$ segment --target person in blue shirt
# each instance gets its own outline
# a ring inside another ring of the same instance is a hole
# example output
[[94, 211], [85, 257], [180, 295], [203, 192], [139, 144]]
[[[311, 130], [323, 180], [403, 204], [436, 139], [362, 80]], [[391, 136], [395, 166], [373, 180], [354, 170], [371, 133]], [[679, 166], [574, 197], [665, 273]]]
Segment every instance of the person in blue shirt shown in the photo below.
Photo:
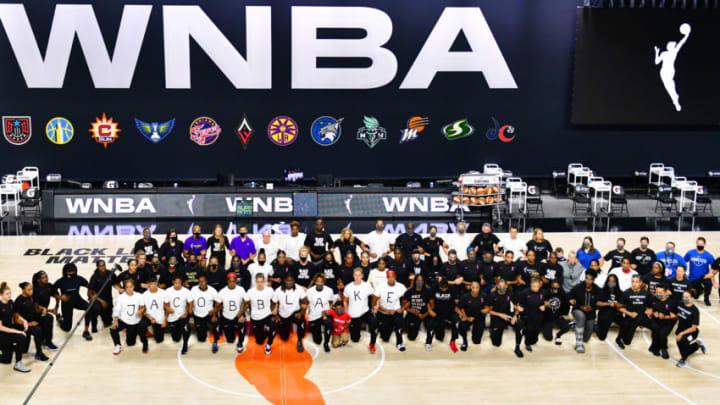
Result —
[[593, 260], [598, 260], [601, 268], [604, 263], [603, 257], [599, 251], [595, 249], [594, 245], [593, 240], [590, 236], [586, 236], [583, 240], [583, 243], [581, 247], [577, 252], [577, 258], [583, 267], [587, 269], [590, 268], [590, 262]]
[[675, 252], [675, 246], [674, 242], [666, 242], [665, 250], [656, 254], [656, 257], [658, 261], [662, 262], [665, 267], [666, 271], [665, 277], [670, 278], [675, 277], [677, 265], [681, 265], [687, 268], [687, 264], [685, 259], [681, 256]]
[[696, 249], [688, 251], [683, 258], [688, 264], [689, 275], [688, 279], [697, 291], [700, 291], [700, 285], [701, 283], [704, 291], [704, 302], [706, 306], [711, 306], [709, 298], [712, 291], [713, 284], [713, 278], [717, 271], [709, 269], [711, 265], [715, 260], [712, 254], [705, 250], [706, 241], [704, 237], [698, 237], [696, 241]]

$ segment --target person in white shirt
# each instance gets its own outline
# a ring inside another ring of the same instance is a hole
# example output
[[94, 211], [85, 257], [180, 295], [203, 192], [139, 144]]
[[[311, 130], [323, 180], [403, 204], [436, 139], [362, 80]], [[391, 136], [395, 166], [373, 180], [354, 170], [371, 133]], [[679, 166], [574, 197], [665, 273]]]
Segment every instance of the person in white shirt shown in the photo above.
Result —
[[173, 286], [165, 290], [165, 309], [167, 316], [167, 322], [170, 327], [171, 335], [174, 342], [179, 342], [182, 336], [183, 343], [181, 353], [186, 354], [188, 349], [187, 345], [190, 333], [188, 322], [188, 317], [193, 308], [193, 301], [190, 291], [182, 285], [182, 277], [179, 274], [172, 279]]
[[299, 250], [303, 247], [306, 236], [305, 234], [299, 232], [300, 224], [296, 221], [292, 221], [290, 224], [291, 231], [290, 235], [286, 235], [283, 245], [283, 249], [286, 253], [288, 257], [295, 261], [299, 261]]
[[267, 281], [268, 287], [271, 284], [270, 277], [273, 273], [273, 268], [269, 261], [267, 261], [267, 257], [264, 251], [259, 250], [255, 261], [250, 263], [248, 267], [248, 272], [250, 273], [251, 283], [251, 288], [255, 287], [256, 278], [258, 274], [262, 274], [265, 281]]
[[377, 288], [387, 283], [387, 277], [386, 270], [387, 264], [386, 259], [382, 258], [376, 262], [377, 268], [370, 271], [368, 278], [368, 282], [372, 288]]
[[315, 344], [323, 343], [323, 348], [326, 353], [330, 352], [329, 342], [333, 326], [333, 318], [327, 314], [336, 298], [331, 288], [325, 286], [325, 276], [321, 273], [317, 273], [312, 280], [313, 285], [306, 292], [308, 304], [308, 322], [312, 337]]
[[[215, 344], [217, 341], [217, 337], [216, 329], [217, 321], [215, 303], [217, 299], [218, 292], [213, 287], [208, 285], [206, 273], [201, 273], [198, 277], [198, 285], [194, 286], [190, 291], [193, 302], [193, 317], [198, 341], [203, 343], [207, 339], [208, 331], [212, 331], [215, 336]], [[216, 346], [213, 345], [214, 352], [216, 352]]]
[[165, 310], [165, 290], [158, 288], [158, 281], [155, 277], [148, 280], [148, 290], [142, 294], [145, 308], [146, 309], [144, 314], [146, 326], [151, 326], [153, 331], [154, 340], [158, 343], [162, 343], [164, 340], [164, 329], [167, 325], [167, 320]]
[[447, 239], [446, 241], [450, 249], [454, 249], [457, 253], [457, 257], [458, 263], [467, 259], [467, 249], [470, 245], [474, 237], [466, 233], [466, 224], [463, 222], [459, 222], [456, 227], [456, 233], [448, 235]]
[[639, 274], [631, 268], [631, 262], [630, 258], [626, 257], [621, 260], [621, 267], [616, 267], [610, 271], [609, 275], [614, 274], [618, 279], [618, 286], [623, 292], [632, 287], [632, 276]]
[[[524, 259], [524, 252], [527, 251], [527, 247], [526, 243], [518, 237], [518, 227], [513, 225], [510, 228], [509, 236], [501, 240], [499, 246], [503, 251], [505, 253], [512, 251], [516, 260], [520, 260]], [[498, 251], [498, 255], [503, 256], [503, 254]]]
[[305, 314], [308, 304], [307, 297], [304, 289], [295, 284], [295, 277], [291, 274], [287, 274], [284, 278], [280, 286], [275, 291], [275, 300], [278, 304], [278, 312], [279, 318], [278, 329], [278, 333], [282, 341], [288, 341], [293, 323], [296, 327], [297, 333], [297, 351], [301, 354], [304, 350], [302, 341], [305, 335]]
[[258, 252], [262, 249], [265, 251], [266, 259], [269, 264], [277, 257], [277, 253], [280, 248], [280, 246], [272, 239], [272, 235], [270, 231], [264, 231], [262, 234], [262, 238], [261, 242], [256, 245]]
[[376, 263], [379, 259], [390, 255], [392, 251], [391, 245], [395, 242], [392, 236], [384, 230], [385, 226], [384, 221], [379, 219], [376, 223], [376, 230], [369, 233], [365, 239], [368, 248], [372, 263]]
[[277, 301], [273, 290], [269, 287], [265, 285], [266, 281], [264, 275], [260, 273], [254, 277], [255, 286], [247, 292], [248, 299], [250, 303], [250, 317], [256, 344], [261, 345], [267, 340], [264, 350], [266, 355], [270, 355], [272, 351], [271, 347], [277, 330], [277, 324], [276, 320], [277, 314]]
[[134, 282], [131, 278], [124, 282], [125, 292], [117, 297], [116, 302], [113, 308], [113, 321], [110, 329], [110, 333], [114, 344], [114, 348], [113, 355], [119, 355], [122, 349], [119, 333], [123, 330], [127, 331], [126, 341], [128, 346], [135, 345], [137, 336], [139, 335], [142, 345], [143, 354], [148, 352], [148, 343], [143, 326], [142, 321], [143, 314], [145, 310], [144, 302], [141, 294], [134, 292]]
[[396, 282], [396, 274], [392, 269], [387, 272], [387, 283], [375, 290], [373, 294], [378, 298], [379, 311], [378, 312], [378, 327], [381, 339], [386, 342], [389, 341], [391, 332], [395, 331], [396, 345], [399, 351], [405, 351], [402, 335], [403, 321], [403, 312], [401, 304], [401, 299], [407, 289], [403, 284]]
[[[375, 347], [377, 335], [377, 320], [375, 316], [378, 310], [377, 299], [373, 294], [373, 287], [368, 283], [363, 281], [363, 270], [359, 268], [354, 270], [353, 274], [354, 282], [344, 287], [343, 294], [345, 307], [351, 318], [351, 322], [349, 328], [351, 340], [358, 343], [360, 339], [360, 330], [363, 323], [366, 324], [371, 337], [370, 339], [369, 350], [372, 355], [377, 351]], [[372, 300], [372, 311], [369, 306], [369, 300]]]
[[[215, 298], [216, 303], [215, 308], [216, 313], [220, 313], [220, 322], [222, 326], [227, 343], [230, 344], [234, 343], [236, 332], [238, 335], [238, 341], [236, 347], [237, 354], [244, 352], [245, 324], [245, 312], [249, 298], [247, 294], [243, 288], [237, 284], [237, 275], [234, 273], [228, 273], [227, 278], [227, 286], [222, 289]], [[212, 347], [213, 353], [217, 353], [217, 338]]]

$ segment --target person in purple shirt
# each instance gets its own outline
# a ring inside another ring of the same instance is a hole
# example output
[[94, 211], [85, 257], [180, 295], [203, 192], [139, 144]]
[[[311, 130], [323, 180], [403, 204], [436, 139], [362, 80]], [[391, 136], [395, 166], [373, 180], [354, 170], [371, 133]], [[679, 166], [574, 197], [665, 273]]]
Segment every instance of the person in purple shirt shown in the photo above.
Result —
[[700, 285], [703, 285], [704, 295], [704, 302], [707, 307], [711, 305], [709, 298], [714, 282], [715, 270], [711, 270], [711, 266], [715, 260], [712, 254], [705, 250], [706, 241], [704, 237], [698, 237], [696, 241], [696, 249], [691, 250], [686, 253], [683, 259], [687, 262], [689, 273], [688, 278], [691, 288], [696, 288], [696, 291], [700, 291]]
[[230, 246], [230, 256], [238, 255], [241, 259], [243, 266], [247, 266], [254, 258], [256, 254], [256, 250], [255, 245], [251, 238], [248, 237], [248, 231], [246, 226], [241, 226], [239, 229], [239, 236], [232, 239]]
[[201, 229], [200, 225], [194, 225], [192, 229], [192, 235], [185, 239], [184, 244], [184, 249], [183, 254], [187, 260], [188, 255], [191, 253], [197, 257], [204, 258], [206, 254], [207, 244], [206, 238], [201, 235]]

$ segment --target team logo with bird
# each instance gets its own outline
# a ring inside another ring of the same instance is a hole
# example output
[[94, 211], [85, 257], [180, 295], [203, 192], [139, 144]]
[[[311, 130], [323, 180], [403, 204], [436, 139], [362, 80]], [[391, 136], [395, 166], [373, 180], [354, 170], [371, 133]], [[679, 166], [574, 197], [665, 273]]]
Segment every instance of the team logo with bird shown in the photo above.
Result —
[[173, 130], [175, 122], [174, 118], [166, 122], [159, 123], [157, 122], [145, 122], [136, 118], [135, 119], [136, 127], [141, 134], [153, 143], [157, 143], [163, 140]]

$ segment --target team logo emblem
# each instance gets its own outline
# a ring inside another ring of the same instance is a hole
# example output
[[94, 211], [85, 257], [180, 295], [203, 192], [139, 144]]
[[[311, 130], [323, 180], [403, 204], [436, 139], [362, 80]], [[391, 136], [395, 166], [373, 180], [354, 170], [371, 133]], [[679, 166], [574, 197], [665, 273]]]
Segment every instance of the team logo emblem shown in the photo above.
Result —
[[148, 123], [135, 118], [135, 121], [138, 131], [149, 140], [154, 143], [157, 143], [161, 141], [173, 130], [175, 122], [175, 118], [169, 121], [161, 123], [155, 122]]
[[364, 126], [359, 128], [357, 131], [357, 140], [363, 141], [368, 147], [373, 148], [380, 142], [387, 139], [387, 133], [385, 128], [380, 126], [378, 120], [373, 117], [364, 116], [363, 121]]
[[3, 133], [6, 139], [10, 144], [18, 146], [27, 143], [31, 137], [31, 118], [28, 116], [2, 116], [3, 128]]
[[53, 143], [59, 145], [67, 144], [73, 137], [74, 133], [74, 129], [70, 121], [62, 117], [53, 117], [46, 125], [45, 131], [48, 139]]
[[190, 139], [197, 144], [201, 146], [207, 146], [213, 144], [219, 137], [221, 133], [221, 128], [216, 121], [209, 117], [204, 116], [197, 118], [191, 123], [189, 133], [190, 131]]
[[242, 143], [243, 149], [246, 150], [250, 139], [254, 131], [247, 118], [246, 114], [244, 114], [241, 123], [237, 126], [235, 130], [239, 137]]
[[429, 124], [429, 118], [425, 117], [414, 116], [410, 118], [407, 122], [407, 127], [401, 131], [401, 138], [399, 143], [405, 143], [416, 140], [418, 138], [418, 134], [424, 130]]
[[474, 133], [474, 128], [468, 123], [467, 119], [461, 119], [443, 127], [441, 131], [447, 140], [454, 140], [470, 136]]
[[338, 141], [341, 135], [341, 124], [344, 118], [336, 119], [329, 116], [323, 116], [316, 119], [313, 123], [311, 129], [311, 134], [314, 141], [321, 146], [328, 146], [332, 145]]
[[118, 133], [122, 131], [118, 127], [118, 123], [114, 122], [112, 116], [108, 119], [105, 113], [103, 113], [102, 118], [96, 117], [96, 122], [91, 123], [91, 127], [88, 131], [92, 133], [92, 137], [97, 142], [103, 145], [105, 149], [107, 149], [107, 145], [114, 142], [118, 137]]
[[292, 118], [285, 116], [278, 116], [271, 120], [268, 126], [268, 136], [271, 142], [279, 146], [287, 146], [293, 143], [298, 138], [298, 127], [296, 123]]
[[501, 141], [505, 143], [512, 142], [515, 138], [515, 127], [510, 125], [506, 125], [500, 126], [497, 120], [493, 117], [491, 117], [494, 127], [487, 130], [486, 137], [491, 140], [499, 139]]

